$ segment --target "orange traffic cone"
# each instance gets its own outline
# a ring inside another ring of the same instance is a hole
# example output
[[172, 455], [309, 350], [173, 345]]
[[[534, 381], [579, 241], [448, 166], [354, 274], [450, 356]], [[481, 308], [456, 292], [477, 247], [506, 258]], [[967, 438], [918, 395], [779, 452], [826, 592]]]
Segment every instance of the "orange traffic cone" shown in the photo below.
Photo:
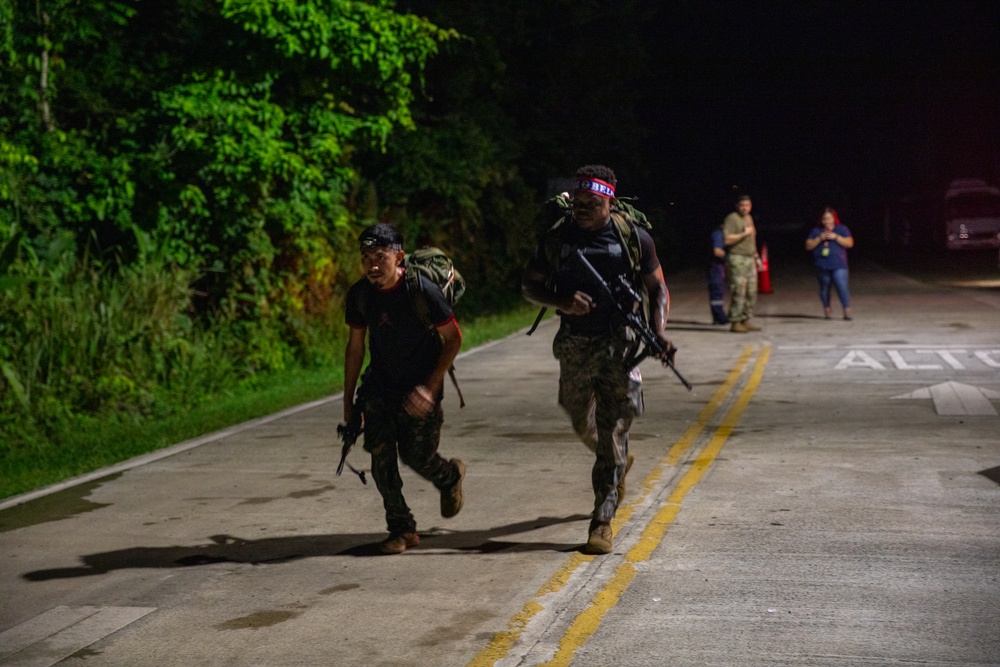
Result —
[[768, 294], [772, 293], [771, 281], [770, 277], [769, 268], [768, 249], [766, 243], [762, 248], [760, 255], [762, 266], [758, 274], [758, 293], [763, 294]]

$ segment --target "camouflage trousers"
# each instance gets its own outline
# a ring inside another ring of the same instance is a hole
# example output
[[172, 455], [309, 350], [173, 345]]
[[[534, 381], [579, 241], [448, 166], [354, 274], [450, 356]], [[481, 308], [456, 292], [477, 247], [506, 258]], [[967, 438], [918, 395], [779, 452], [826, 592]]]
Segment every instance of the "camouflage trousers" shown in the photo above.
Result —
[[758, 293], [758, 278], [755, 260], [751, 257], [743, 255], [735, 255], [729, 254], [726, 259], [726, 265], [728, 282], [731, 298], [728, 315], [729, 320], [733, 322], [741, 322], [749, 320], [752, 316]]
[[387, 526], [389, 533], [416, 532], [416, 523], [402, 493], [403, 483], [399, 473], [399, 459], [440, 490], [449, 488], [458, 480], [458, 472], [455, 466], [437, 454], [444, 413], [439, 402], [431, 414], [424, 418], [415, 418], [406, 413], [399, 399], [390, 401], [378, 396], [366, 396], [364, 427], [364, 449], [370, 452], [372, 461], [372, 477], [383, 499]]
[[559, 402], [569, 415], [574, 430], [585, 446], [596, 454], [596, 459], [592, 471], [592, 483], [595, 497], [593, 523], [608, 523], [614, 516], [618, 504], [617, 485], [626, 468], [628, 453], [628, 433], [634, 416], [641, 414], [643, 409], [641, 377], [637, 368], [630, 371], [624, 368], [623, 361], [634, 346], [625, 330], [613, 335], [599, 336], [573, 335], [563, 326], [553, 341], [553, 351], [560, 364]]

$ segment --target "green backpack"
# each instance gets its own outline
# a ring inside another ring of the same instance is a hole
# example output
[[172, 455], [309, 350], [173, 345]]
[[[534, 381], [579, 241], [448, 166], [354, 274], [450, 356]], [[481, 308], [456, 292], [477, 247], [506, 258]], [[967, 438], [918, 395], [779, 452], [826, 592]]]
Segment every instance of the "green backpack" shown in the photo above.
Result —
[[[430, 328], [435, 324], [430, 321], [429, 309], [424, 292], [419, 286], [418, 274], [421, 274], [438, 286], [449, 305], [453, 308], [466, 291], [466, 282], [455, 267], [450, 257], [439, 248], [429, 246], [418, 249], [406, 256], [405, 260], [407, 285], [415, 309], [422, 322]], [[414, 298], [418, 293], [420, 298]]]
[[[422, 275], [439, 288], [444, 296], [449, 306], [453, 307], [465, 293], [466, 283], [449, 256], [437, 247], [428, 246], [420, 248], [405, 256], [404, 265], [408, 270], [404, 273], [405, 286], [412, 305], [419, 319], [428, 329], [433, 330], [435, 323], [431, 318], [427, 294], [419, 277]], [[362, 314], [368, 319], [368, 290], [360, 290], [358, 306]], [[464, 407], [465, 403], [452, 366], [448, 371], [460, 400], [460, 407]]]

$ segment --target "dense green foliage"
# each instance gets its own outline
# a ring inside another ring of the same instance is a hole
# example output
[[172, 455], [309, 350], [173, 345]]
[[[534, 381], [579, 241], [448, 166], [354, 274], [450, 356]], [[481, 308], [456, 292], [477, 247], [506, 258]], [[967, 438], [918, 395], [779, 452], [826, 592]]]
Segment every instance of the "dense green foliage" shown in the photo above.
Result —
[[[25, 451], [59, 442], [96, 419], [127, 424], [169, 417], [232, 392], [262, 386], [271, 373], [339, 365], [343, 294], [359, 272], [355, 240], [362, 227], [378, 219], [401, 227], [411, 248], [430, 242], [449, 251], [472, 287], [461, 304], [463, 317], [505, 310], [518, 302], [519, 273], [536, 240], [535, 218], [549, 179], [586, 162], [626, 160], [641, 138], [629, 129], [635, 95], [628, 86], [570, 85], [572, 65], [587, 60], [597, 80], [623, 79], [643, 63], [626, 23], [610, 24], [621, 39], [595, 41], [590, 31], [610, 14], [567, 2], [469, 3], [372, 0], [11, 0], [0, 4], [0, 447]], [[570, 106], [602, 112], [569, 114]], [[634, 160], [619, 168], [641, 172]]]

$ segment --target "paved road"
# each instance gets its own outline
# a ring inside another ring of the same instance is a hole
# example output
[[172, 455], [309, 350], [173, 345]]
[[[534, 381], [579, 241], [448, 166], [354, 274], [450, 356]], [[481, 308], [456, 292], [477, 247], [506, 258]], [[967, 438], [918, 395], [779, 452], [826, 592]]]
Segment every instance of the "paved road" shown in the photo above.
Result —
[[0, 511], [0, 665], [116, 666], [619, 665], [1000, 665], [1000, 292], [926, 286], [860, 262], [852, 270], [855, 321], [823, 321], [809, 271], [772, 266], [775, 293], [760, 297], [761, 334], [737, 335], [709, 325], [707, 292], [698, 273], [672, 277], [672, 334], [681, 351], [676, 363], [696, 387], [688, 393], [667, 370], [645, 365], [647, 413], [633, 426], [630, 491], [616, 523], [616, 553], [600, 558], [580, 554], [590, 510], [589, 455], [572, 437], [556, 402], [556, 365], [550, 355], [552, 321], [529, 339], [520, 334], [462, 356], [457, 366], [468, 404], [462, 411], [449, 393], [442, 453], [467, 460], [466, 508], [453, 520], [439, 518], [437, 493], [410, 473], [403, 476], [424, 544], [400, 556], [373, 556], [373, 544], [383, 537], [379, 494], [353, 476], [335, 477], [338, 401], [328, 400], [180, 446], [170, 455]]

